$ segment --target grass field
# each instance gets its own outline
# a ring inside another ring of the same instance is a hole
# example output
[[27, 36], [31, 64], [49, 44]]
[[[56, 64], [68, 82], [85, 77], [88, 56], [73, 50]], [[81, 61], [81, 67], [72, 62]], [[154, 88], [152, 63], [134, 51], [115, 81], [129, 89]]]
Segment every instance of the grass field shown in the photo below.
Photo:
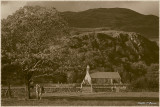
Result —
[[140, 106], [144, 105], [149, 106], [158, 106], [158, 102], [156, 101], [152, 102], [148, 102], [132, 101], [104, 101], [100, 100], [99, 102], [99, 100], [95, 101], [91, 100], [86, 101], [78, 100], [70, 100], [72, 101], [68, 100], [48, 100], [44, 99], [39, 101], [37, 100], [29, 100], [27, 101], [23, 100], [19, 100], [13, 99], [11, 100], [2, 100], [2, 106], [135, 106], [139, 105]]
[[[153, 97], [158, 98], [158, 92], [128, 92], [123, 93], [121, 92], [117, 93], [113, 93], [109, 92], [111, 93], [48, 93], [44, 94], [42, 100], [30, 99], [32, 100], [26, 100], [23, 98], [11, 98], [13, 99], [2, 98], [2, 102], [1, 100], [2, 106], [138, 106], [157, 106], [159, 105], [159, 101], [157, 100], [131, 100], [133, 99], [127, 100], [115, 100], [113, 99], [117, 97], [121, 98], [122, 97], [132, 97], [136, 98], [143, 97], [141, 98], [145, 97], [149, 98]], [[82, 100], [76, 99], [63, 99], [53, 98], [55, 99], [51, 98], [56, 96], [58, 96], [62, 97], [66, 96], [70, 97], [73, 96], [77, 96], [81, 98], [82, 97], [87, 98], [85, 97], [90, 97], [94, 98], [94, 100], [86, 99], [80, 99]], [[112, 100], [100, 100], [99, 97], [113, 98]]]

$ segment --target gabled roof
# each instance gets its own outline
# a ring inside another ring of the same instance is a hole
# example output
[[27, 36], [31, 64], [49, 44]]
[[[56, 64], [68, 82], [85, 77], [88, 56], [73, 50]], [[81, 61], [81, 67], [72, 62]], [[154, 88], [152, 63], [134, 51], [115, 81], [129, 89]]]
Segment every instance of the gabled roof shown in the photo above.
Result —
[[117, 78], [121, 78], [118, 72], [97, 72], [90, 74], [91, 78], [112, 78], [116, 79]]

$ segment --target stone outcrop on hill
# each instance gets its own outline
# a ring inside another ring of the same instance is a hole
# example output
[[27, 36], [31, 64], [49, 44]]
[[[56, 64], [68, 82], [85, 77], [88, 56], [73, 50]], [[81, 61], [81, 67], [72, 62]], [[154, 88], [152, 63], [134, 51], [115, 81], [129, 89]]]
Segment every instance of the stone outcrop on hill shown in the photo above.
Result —
[[[158, 62], [158, 47], [155, 42], [152, 42], [145, 38], [139, 34], [132, 32], [108, 31], [106, 32], [88, 33], [78, 35], [71, 37], [71, 39], [69, 43], [70, 48], [73, 50], [78, 50], [79, 53], [84, 52], [90, 52], [94, 51], [98, 53], [100, 52], [105, 57], [112, 57], [112, 61], [116, 60], [116, 58], [121, 59], [124, 59], [131, 62], [142, 61], [143, 61], [148, 64]], [[120, 61], [122, 60], [118, 60]]]

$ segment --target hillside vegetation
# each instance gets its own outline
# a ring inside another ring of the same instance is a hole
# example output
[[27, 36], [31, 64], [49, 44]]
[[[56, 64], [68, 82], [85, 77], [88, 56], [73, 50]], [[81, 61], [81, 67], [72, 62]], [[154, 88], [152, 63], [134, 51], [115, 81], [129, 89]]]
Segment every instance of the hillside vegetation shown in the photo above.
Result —
[[[159, 56], [158, 49], [159, 49], [156, 43], [150, 41], [139, 34], [135, 33], [127, 32], [121, 32], [110, 31], [106, 32], [102, 32], [88, 33], [77, 35], [72, 36], [64, 47], [57, 52], [57, 54], [53, 52], [54, 56], [63, 55], [62, 59], [58, 59], [61, 61], [61, 65], [64, 65], [60, 67], [59, 71], [69, 72], [68, 76], [74, 82], [81, 82], [85, 74], [86, 65], [89, 64], [91, 68], [92, 69], [90, 70], [95, 69], [105, 68], [106, 73], [107, 72], [113, 72], [118, 71], [121, 75], [123, 82], [130, 82], [135, 79], [141, 77], [145, 76], [149, 67], [152, 66], [157, 63], [156, 67], [157, 65], [158, 67], [158, 62]], [[158, 72], [158, 68], [157, 71], [155, 72]], [[69, 74], [71, 73], [72, 75]]]

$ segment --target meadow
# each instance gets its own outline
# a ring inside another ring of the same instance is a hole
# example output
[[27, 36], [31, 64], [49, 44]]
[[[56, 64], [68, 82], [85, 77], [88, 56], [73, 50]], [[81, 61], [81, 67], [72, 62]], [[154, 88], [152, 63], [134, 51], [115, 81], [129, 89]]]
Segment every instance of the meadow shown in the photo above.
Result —
[[57, 100], [50, 100], [46, 99], [40, 100], [22, 100], [13, 99], [9, 100], [2, 100], [2, 106], [143, 106], [141, 105], [146, 106], [158, 106], [158, 101], [148, 102], [147, 100], [146, 102], [142, 101], [112, 101], [96, 100], [84, 100], [86, 101], [80, 100], [64, 100], [66, 99], [60, 100], [61, 99]]
[[106, 92], [92, 93], [74, 92], [57, 92], [53, 93], [44, 93], [42, 99], [43, 100], [36, 100], [35, 97], [35, 93], [32, 93], [32, 99], [28, 100], [26, 100], [25, 101], [24, 96], [11, 98], [2, 98], [1, 102], [2, 106], [143, 106], [157, 106], [159, 105], [158, 98], [158, 92], [117, 92], [119, 93], [111, 92]]

